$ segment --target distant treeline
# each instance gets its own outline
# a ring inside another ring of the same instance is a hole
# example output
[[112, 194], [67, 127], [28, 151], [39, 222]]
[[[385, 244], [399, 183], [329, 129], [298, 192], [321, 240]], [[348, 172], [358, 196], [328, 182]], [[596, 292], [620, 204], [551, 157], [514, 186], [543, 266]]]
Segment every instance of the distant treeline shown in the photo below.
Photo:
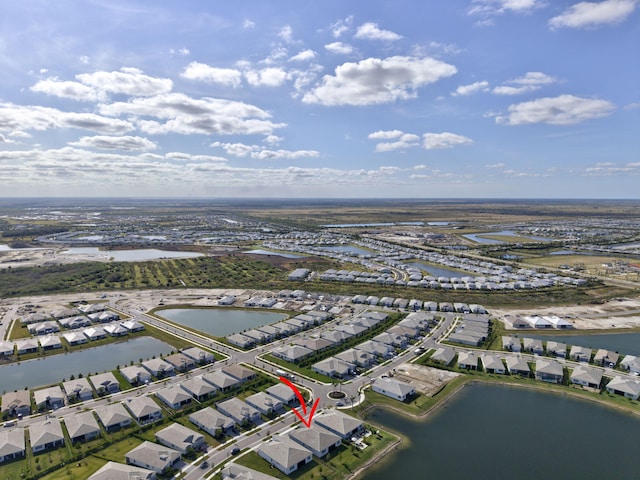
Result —
[[2, 236], [8, 238], [36, 237], [45, 235], [49, 235], [68, 231], [68, 228], [61, 226], [35, 226], [37, 227], [20, 228], [16, 228], [2, 231]]

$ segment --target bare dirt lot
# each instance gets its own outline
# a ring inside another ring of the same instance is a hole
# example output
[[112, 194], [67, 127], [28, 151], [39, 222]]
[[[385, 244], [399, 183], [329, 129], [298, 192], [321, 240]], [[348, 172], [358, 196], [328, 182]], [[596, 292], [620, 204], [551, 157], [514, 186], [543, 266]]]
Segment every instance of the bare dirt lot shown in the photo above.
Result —
[[415, 387], [417, 392], [429, 396], [431, 396], [441, 389], [444, 385], [461, 374], [425, 366], [406, 363], [397, 367], [393, 378], [409, 383]]
[[575, 329], [607, 329], [640, 328], [640, 298], [621, 298], [612, 300], [600, 305], [558, 306], [521, 309], [499, 309], [491, 311], [492, 316], [503, 322], [508, 329], [510, 325], [509, 320], [522, 316], [536, 315], [541, 316], [558, 316], [567, 320], [573, 324]]

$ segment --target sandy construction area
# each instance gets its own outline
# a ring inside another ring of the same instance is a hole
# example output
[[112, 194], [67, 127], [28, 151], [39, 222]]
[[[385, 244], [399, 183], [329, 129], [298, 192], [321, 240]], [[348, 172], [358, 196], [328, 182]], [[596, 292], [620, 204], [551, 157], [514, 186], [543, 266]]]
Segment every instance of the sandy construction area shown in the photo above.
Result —
[[510, 325], [509, 320], [522, 316], [536, 315], [541, 316], [558, 316], [565, 319], [573, 324], [575, 329], [604, 329], [627, 328], [640, 328], [640, 298], [620, 298], [602, 304], [596, 305], [559, 306], [519, 309], [501, 309], [491, 310], [491, 315], [504, 323], [508, 329]]
[[405, 363], [396, 368], [394, 374], [394, 378], [404, 382], [409, 383], [416, 388], [416, 391], [427, 396], [431, 396], [435, 393], [440, 390], [442, 386], [450, 381], [454, 378], [460, 375], [459, 373], [436, 369], [431, 367], [413, 364], [409, 363]]

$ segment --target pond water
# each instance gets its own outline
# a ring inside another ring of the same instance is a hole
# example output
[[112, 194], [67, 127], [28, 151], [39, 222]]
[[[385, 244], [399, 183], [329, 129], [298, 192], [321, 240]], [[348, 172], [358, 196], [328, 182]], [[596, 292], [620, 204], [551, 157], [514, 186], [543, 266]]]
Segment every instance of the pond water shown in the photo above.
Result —
[[336, 245], [332, 246], [324, 246], [320, 248], [324, 250], [342, 253], [346, 253], [358, 255], [373, 255], [373, 252], [360, 248], [350, 245]]
[[436, 277], [445, 277], [449, 278], [454, 277], [465, 277], [467, 276], [472, 277], [476, 276], [471, 272], [463, 272], [450, 269], [443, 267], [435, 267], [431, 265], [420, 262], [414, 262], [405, 264], [407, 265], [415, 267], [426, 272], [430, 275]]
[[429, 478], [453, 480], [482, 479], [500, 480], [504, 479], [537, 480], [547, 478], [586, 479], [637, 478], [640, 467], [640, 457], [637, 453], [637, 433], [640, 426], [640, 419], [593, 403], [562, 395], [520, 388], [482, 384], [474, 384], [465, 387], [433, 415], [423, 422], [413, 421], [396, 413], [380, 409], [372, 411], [366, 420], [401, 433], [410, 439], [384, 463], [367, 470], [363, 480], [386, 480], [394, 478]]
[[203, 256], [203, 254], [195, 252], [175, 251], [168, 251], [156, 249], [141, 249], [119, 250], [101, 250], [96, 247], [79, 247], [75, 248], [70, 248], [62, 252], [63, 254], [78, 255], [87, 255], [105, 258], [103, 257], [111, 258], [115, 261], [129, 262], [154, 260], [166, 258], [190, 258]]
[[603, 348], [609, 350], [618, 352], [623, 355], [627, 354], [632, 355], [640, 356], [640, 332], [629, 332], [625, 333], [589, 334], [563, 335], [529, 335], [525, 333], [520, 334], [521, 337], [537, 338], [546, 341], [551, 340], [565, 343], [568, 345], [575, 345], [595, 349]]
[[261, 249], [256, 249], [254, 250], [246, 251], [241, 253], [251, 254], [266, 255], [270, 255], [279, 256], [285, 258], [295, 259], [300, 258], [305, 258], [301, 255], [280, 252]]
[[475, 234], [465, 234], [462, 236], [477, 243], [486, 244], [503, 244], [507, 242], [495, 239], [485, 238], [487, 236], [509, 236], [520, 237], [532, 240], [539, 241], [550, 241], [550, 239], [548, 238], [533, 236], [521, 235], [509, 230], [503, 230], [505, 231], [487, 232]]
[[162, 354], [167, 354], [176, 349], [172, 346], [153, 337], [138, 337], [127, 341], [110, 344], [64, 354], [62, 353], [32, 360], [0, 366], [0, 390], [8, 392], [26, 387], [33, 388], [59, 382], [64, 378], [68, 380], [71, 375], [78, 376], [79, 372], [85, 376], [115, 369], [118, 365], [122, 366], [127, 365], [132, 361], [136, 364], [140, 358], [144, 360]]
[[227, 309], [219, 308], [193, 308], [191, 309], [166, 309], [155, 312], [160, 316], [178, 324], [218, 337], [223, 337], [235, 333], [239, 333], [244, 330], [278, 322], [289, 317], [287, 314], [256, 310]]

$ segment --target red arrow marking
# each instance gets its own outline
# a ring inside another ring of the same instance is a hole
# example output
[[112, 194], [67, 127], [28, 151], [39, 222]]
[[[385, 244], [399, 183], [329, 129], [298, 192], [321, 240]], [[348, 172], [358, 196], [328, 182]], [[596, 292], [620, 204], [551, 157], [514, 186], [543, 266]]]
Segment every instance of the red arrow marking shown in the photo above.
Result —
[[312, 421], [314, 415], [319, 403], [319, 398], [316, 399], [310, 411], [308, 421], [304, 417], [307, 413], [306, 403], [301, 393], [296, 386], [284, 377], [280, 377], [281, 381], [291, 388], [297, 397], [303, 410], [303, 415], [298, 410], [294, 408], [292, 409], [299, 419], [309, 428], [310, 428]]

